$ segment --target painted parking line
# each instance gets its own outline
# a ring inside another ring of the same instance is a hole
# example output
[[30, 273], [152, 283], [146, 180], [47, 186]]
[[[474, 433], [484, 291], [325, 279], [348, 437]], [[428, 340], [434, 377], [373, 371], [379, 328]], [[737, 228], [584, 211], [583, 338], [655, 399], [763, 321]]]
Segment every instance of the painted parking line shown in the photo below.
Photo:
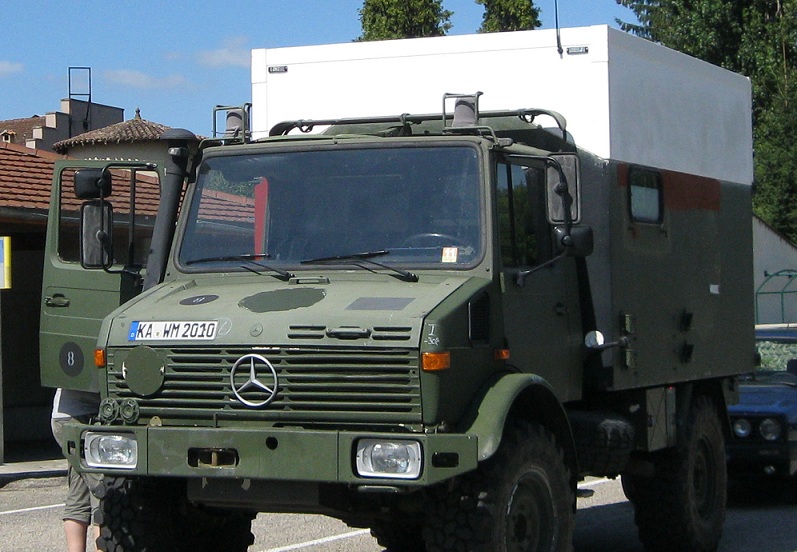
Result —
[[66, 504], [62, 503], [60, 504], [56, 504], [44, 506], [34, 507], [14, 510], [4, 511], [0, 512], [0, 516], [7, 515], [37, 511], [50, 509], [61, 508]]
[[300, 549], [345, 539], [352, 538], [364, 535], [370, 535], [370, 531], [366, 529], [359, 530], [350, 532], [323, 538], [304, 542], [277, 548], [272, 548], [262, 551], [265, 552], [286, 552]]
[[579, 488], [596, 486], [602, 484], [611, 482], [616, 481], [616, 479], [600, 478], [601, 479], [596, 479], [579, 483], [578, 486]]

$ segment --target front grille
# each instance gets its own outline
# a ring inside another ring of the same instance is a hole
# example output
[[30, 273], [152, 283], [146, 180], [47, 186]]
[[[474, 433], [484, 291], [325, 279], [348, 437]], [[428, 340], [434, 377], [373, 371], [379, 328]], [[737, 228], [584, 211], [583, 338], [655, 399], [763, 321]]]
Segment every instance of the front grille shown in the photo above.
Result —
[[[191, 348], [175, 348], [164, 352], [167, 362], [164, 385], [153, 397], [137, 397], [129, 390], [121, 373], [122, 361], [130, 349], [109, 350], [108, 361], [109, 396], [118, 399], [133, 398], [139, 403], [142, 423], [156, 416], [165, 421], [219, 423], [228, 420], [266, 421], [287, 425], [328, 424], [375, 425], [419, 424], [421, 420], [421, 402], [417, 351], [412, 349], [390, 348], [276, 347], [267, 349], [238, 347], [229, 349]], [[235, 396], [230, 385], [230, 371], [239, 358], [252, 352], [268, 359], [277, 371], [279, 390], [272, 403], [259, 408], [246, 407]]]

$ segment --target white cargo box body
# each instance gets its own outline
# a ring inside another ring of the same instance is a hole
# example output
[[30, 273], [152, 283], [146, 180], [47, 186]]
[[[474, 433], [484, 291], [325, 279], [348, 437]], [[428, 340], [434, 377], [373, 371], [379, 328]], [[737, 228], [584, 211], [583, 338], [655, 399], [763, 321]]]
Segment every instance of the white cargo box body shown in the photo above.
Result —
[[[543, 30], [252, 50], [253, 129], [256, 137], [263, 137], [274, 124], [287, 120], [440, 113], [443, 93], [483, 92], [480, 109], [542, 108], [558, 111], [567, 119], [568, 131], [577, 145], [603, 158], [682, 172], [750, 185], [753, 177], [750, 81], [744, 77], [604, 25], [560, 30], [563, 54], [558, 54], [555, 30]], [[554, 126], [552, 121], [540, 116], [538, 124]]]

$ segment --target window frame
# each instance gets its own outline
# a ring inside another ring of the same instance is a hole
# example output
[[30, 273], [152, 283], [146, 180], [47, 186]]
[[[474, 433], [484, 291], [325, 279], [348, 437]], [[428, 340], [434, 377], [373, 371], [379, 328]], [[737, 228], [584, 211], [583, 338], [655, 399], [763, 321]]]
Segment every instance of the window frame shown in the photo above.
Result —
[[[634, 223], [659, 225], [663, 223], [664, 219], [664, 202], [663, 179], [660, 171], [652, 169], [640, 167], [630, 167], [628, 170], [628, 184], [627, 188], [628, 200], [628, 214], [630, 221]], [[649, 207], [651, 202], [646, 198], [642, 198], [643, 202], [634, 202], [634, 189], [641, 190], [654, 190], [656, 195], [655, 202], [656, 217], [648, 216], [646, 212], [641, 210], [642, 206]], [[635, 180], [640, 177], [653, 178], [653, 182], [645, 182], [635, 183]]]

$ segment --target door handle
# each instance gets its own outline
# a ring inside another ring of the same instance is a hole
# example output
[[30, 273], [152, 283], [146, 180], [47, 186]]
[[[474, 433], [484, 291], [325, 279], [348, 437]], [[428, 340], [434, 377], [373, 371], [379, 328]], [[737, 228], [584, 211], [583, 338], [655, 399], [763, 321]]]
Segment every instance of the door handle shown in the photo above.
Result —
[[554, 311], [556, 315], [561, 316], [565, 316], [567, 313], [567, 307], [561, 302], [557, 302], [554, 306]]
[[45, 299], [45, 305], [49, 307], [68, 307], [70, 304], [70, 300], [64, 296], [60, 294], [56, 294], [52, 296], [47, 296]]

